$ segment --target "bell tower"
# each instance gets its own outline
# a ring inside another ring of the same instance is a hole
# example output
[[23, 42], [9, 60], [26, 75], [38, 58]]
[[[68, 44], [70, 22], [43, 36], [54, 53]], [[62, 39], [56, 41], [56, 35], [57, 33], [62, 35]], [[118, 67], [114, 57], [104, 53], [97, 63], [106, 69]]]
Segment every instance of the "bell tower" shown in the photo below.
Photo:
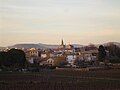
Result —
[[60, 48], [63, 49], [65, 48], [64, 42], [62, 38]]
[[64, 42], [62, 38], [61, 45], [62, 46], [64, 46]]

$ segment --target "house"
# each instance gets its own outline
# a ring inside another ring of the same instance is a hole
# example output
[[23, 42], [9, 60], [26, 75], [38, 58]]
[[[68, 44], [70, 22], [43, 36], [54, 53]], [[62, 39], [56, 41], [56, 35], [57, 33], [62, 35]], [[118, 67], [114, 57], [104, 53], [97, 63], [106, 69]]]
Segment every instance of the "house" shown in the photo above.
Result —
[[34, 63], [34, 58], [31, 58], [27, 61], [32, 64]]
[[41, 53], [41, 58], [46, 58], [47, 56], [47, 54], [45, 53]]
[[69, 64], [73, 65], [73, 64], [77, 57], [76, 55], [67, 55], [66, 58], [66, 62], [67, 60]]
[[47, 62], [47, 61], [43, 61], [38, 64], [42, 66], [49, 64]]
[[91, 51], [87, 51], [81, 52], [81, 56], [83, 57], [85, 61], [96, 61], [97, 60], [97, 56], [98, 52], [97, 50], [89, 50]]
[[50, 66], [54, 66], [54, 61], [56, 61], [52, 58], [50, 58], [47, 60], [47, 64], [52, 65]]
[[41, 54], [39, 50], [35, 48], [29, 48], [31, 49], [27, 49], [25, 52], [26, 56], [26, 58], [28, 61], [29, 62], [32, 64], [35, 63], [39, 63], [39, 60], [41, 56]]
[[30, 56], [34, 56], [38, 57], [39, 55], [38, 50], [34, 48], [30, 48], [32, 49], [29, 49], [29, 54]]
[[47, 60], [47, 65], [55, 66], [59, 66], [64, 63], [66, 62], [66, 57], [64, 56], [57, 56], [55, 57], [51, 57], [48, 59]]

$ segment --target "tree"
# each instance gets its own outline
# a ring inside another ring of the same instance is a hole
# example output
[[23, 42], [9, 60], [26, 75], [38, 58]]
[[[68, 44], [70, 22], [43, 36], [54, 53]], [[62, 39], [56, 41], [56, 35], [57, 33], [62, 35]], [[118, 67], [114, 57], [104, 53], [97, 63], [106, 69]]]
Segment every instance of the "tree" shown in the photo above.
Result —
[[3, 51], [1, 52], [0, 53], [0, 66], [6, 65], [7, 67], [9, 64], [8, 60], [7, 62], [8, 58], [8, 53]]
[[102, 62], [104, 62], [106, 57], [106, 51], [103, 45], [100, 45], [98, 51], [99, 51], [98, 54], [98, 60]]
[[22, 65], [23, 67], [26, 61], [26, 59], [24, 51], [17, 49], [12, 49], [8, 51], [9, 59], [9, 61], [13, 64], [11, 65], [15, 65], [15, 64], [21, 67]]
[[111, 56], [116, 56], [120, 58], [120, 49], [117, 45], [111, 44], [108, 46], [107, 47], [108, 51], [109, 49], [110, 55]]
[[111, 63], [120, 63], [120, 47], [116, 45], [111, 43], [110, 45], [106, 46], [106, 48], [109, 52], [109, 58]]
[[23, 67], [25, 65], [26, 59], [24, 51], [17, 49], [12, 49], [7, 52], [0, 52], [0, 64], [1, 66], [4, 65], [2, 66], [13, 67]]

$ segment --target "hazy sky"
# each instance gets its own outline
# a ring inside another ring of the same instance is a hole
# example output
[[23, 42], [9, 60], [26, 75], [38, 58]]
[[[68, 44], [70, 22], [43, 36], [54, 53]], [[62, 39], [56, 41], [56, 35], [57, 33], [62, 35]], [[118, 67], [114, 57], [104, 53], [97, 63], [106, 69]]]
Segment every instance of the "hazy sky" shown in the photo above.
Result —
[[56, 44], [60, 44], [60, 40], [63, 38], [65, 40], [66, 44], [69, 43], [87, 44], [92, 43], [101, 43], [105, 42], [114, 41], [120, 42], [120, 0], [0, 0], [0, 46], [4, 46], [11, 45], [18, 43], [43, 43]]

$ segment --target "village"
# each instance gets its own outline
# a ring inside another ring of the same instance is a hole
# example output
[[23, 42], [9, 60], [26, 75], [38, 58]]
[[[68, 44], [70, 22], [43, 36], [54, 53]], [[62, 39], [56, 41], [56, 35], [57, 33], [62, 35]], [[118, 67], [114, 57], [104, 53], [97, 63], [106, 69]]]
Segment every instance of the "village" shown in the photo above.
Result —
[[[119, 60], [115, 59], [117, 58], [111, 60], [112, 50], [115, 49], [112, 47], [118, 47], [111, 43], [110, 42], [106, 49], [104, 45], [97, 46], [93, 44], [90, 44], [86, 46], [79, 46], [72, 44], [65, 44], [64, 40], [62, 39], [59, 46], [58, 44], [56, 48], [37, 48], [33, 47], [29, 48], [7, 48], [1, 51], [1, 58], [3, 58], [3, 61], [1, 61], [1, 71], [4, 71], [4, 69], [8, 71], [15, 71], [24, 72], [22, 71], [29, 72], [38, 72], [43, 69], [63, 69], [63, 70], [67, 69], [84, 70], [94, 70], [115, 69], [113, 68], [118, 69], [120, 68]], [[103, 55], [105, 52], [105, 56], [99, 56], [101, 52], [100, 51], [100, 46], [102, 46], [102, 48], [106, 51], [102, 51]], [[23, 53], [21, 57], [19, 51], [19, 50]], [[13, 58], [16, 59], [15, 63], [13, 62]], [[19, 61], [16, 60], [20, 59], [19, 60]], [[23, 67], [22, 65], [23, 62]], [[21, 47], [23, 47], [22, 45]], [[117, 50], [116, 48], [115, 50]], [[22, 57], [24, 58], [21, 58]], [[4, 67], [5, 66], [7, 67]]]
[[58, 48], [50, 49], [36, 49], [38, 48], [23, 49], [24, 53], [25, 51], [27, 61], [32, 64], [37, 64], [41, 66], [53, 66], [62, 67], [77, 68], [81, 67], [96, 66], [97, 64], [97, 60], [98, 48], [93, 45], [91, 45], [88, 47], [75, 47], [72, 45], [71, 44], [65, 45], [63, 40], [61, 40], [61, 44]]

